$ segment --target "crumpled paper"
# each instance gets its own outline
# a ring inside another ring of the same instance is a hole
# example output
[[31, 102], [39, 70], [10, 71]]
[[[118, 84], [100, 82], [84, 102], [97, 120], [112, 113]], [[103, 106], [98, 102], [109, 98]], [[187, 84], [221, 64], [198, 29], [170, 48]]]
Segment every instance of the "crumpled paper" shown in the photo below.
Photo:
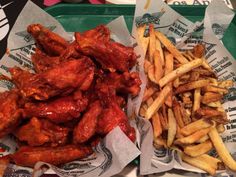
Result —
[[[221, 81], [222, 80], [231, 80], [236, 81], [236, 62], [231, 54], [227, 50], [221, 40], [226, 30], [234, 17], [235, 13], [225, 5], [223, 1], [213, 0], [211, 4], [206, 8], [205, 18], [201, 21], [193, 23], [173, 10], [173, 9], [163, 2], [154, 0], [146, 1], [137, 1], [132, 35], [137, 38], [137, 32], [136, 30], [138, 26], [145, 24], [153, 23], [155, 29], [157, 29], [163, 33], [182, 51], [191, 49], [199, 42], [204, 43], [206, 47], [206, 53], [205, 57]], [[137, 127], [140, 133], [139, 146], [141, 150], [140, 165], [140, 173], [143, 175], [168, 171], [172, 169], [180, 169], [193, 172], [202, 173], [206, 172], [187, 164], [182, 161], [179, 155], [176, 151], [168, 149], [155, 149], [153, 145], [153, 130], [150, 122], [141, 117], [136, 118], [137, 123]], [[223, 140], [233, 156], [236, 156], [236, 145], [235, 143], [236, 137], [234, 121], [236, 118], [236, 100], [235, 93], [236, 89], [234, 84], [234, 87], [230, 89], [230, 93], [225, 97], [223, 105], [231, 122], [226, 126], [226, 130], [222, 136]], [[141, 91], [139, 97], [135, 100], [133, 100], [136, 107], [134, 109], [137, 115], [141, 102], [146, 83], [146, 78], [140, 65], [139, 71], [143, 82]], [[139, 62], [143, 64], [144, 56], [143, 50], [137, 47], [135, 48], [140, 55]], [[219, 176], [225, 175], [226, 173], [218, 172]], [[231, 175], [231, 171], [227, 171], [227, 175]], [[211, 152], [209, 153], [213, 154], [216, 152]]]
[[[94, 150], [96, 152], [85, 159], [73, 161], [64, 165], [59, 168], [52, 165], [41, 162], [37, 163], [33, 173], [33, 169], [18, 166], [11, 164], [8, 166], [5, 172], [5, 177], [22, 176], [28, 177], [32, 176], [37, 177], [50, 168], [52, 170], [58, 175], [62, 177], [75, 177], [80, 176], [84, 177], [88, 176], [99, 176], [103, 177], [115, 175], [122, 171], [124, 167], [138, 156], [140, 155], [140, 151], [132, 141], [123, 133], [119, 127], [117, 127], [110, 132], [99, 144]], [[31, 35], [28, 34], [26, 30], [28, 25], [34, 23], [39, 23], [47, 27], [53, 31], [59, 34], [69, 41], [73, 41], [73, 36], [69, 33], [65, 32], [62, 26], [51, 16], [30, 1], [28, 1], [18, 18], [10, 33], [8, 40], [8, 52], [0, 61], [0, 73], [10, 77], [8, 69], [10, 67], [17, 66], [24, 69], [28, 69], [33, 72], [33, 65], [31, 61], [31, 56], [35, 49], [35, 43]], [[110, 22], [107, 26], [110, 28], [113, 39], [122, 43], [125, 45], [132, 45], [131, 37], [126, 26], [124, 18], [122, 16]], [[13, 136], [8, 136], [0, 139], [0, 147], [5, 151], [0, 153], [0, 157], [16, 151], [17, 145]], [[0, 92], [8, 90], [14, 87], [12, 83], [6, 80], [0, 80]]]

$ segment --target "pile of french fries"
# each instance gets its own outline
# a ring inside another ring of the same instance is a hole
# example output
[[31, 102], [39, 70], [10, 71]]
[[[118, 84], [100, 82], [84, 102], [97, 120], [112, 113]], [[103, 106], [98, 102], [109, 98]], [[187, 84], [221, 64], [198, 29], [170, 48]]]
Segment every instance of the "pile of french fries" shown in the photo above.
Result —
[[[158, 31], [155, 31], [153, 24], [149, 24], [149, 37], [144, 36], [146, 26], [142, 26], [137, 28], [138, 41], [146, 55], [144, 65], [144, 69], [148, 79], [147, 86], [143, 98], [139, 114], [143, 117], [150, 120], [153, 126], [154, 140], [154, 146], [157, 148], [174, 148], [179, 150], [183, 161], [207, 172], [211, 175], [215, 174], [217, 170], [225, 169], [225, 166], [236, 172], [236, 163], [225, 146], [219, 134], [225, 131], [224, 125], [229, 122], [226, 114], [222, 106], [221, 101], [224, 95], [228, 93], [228, 89], [233, 86], [233, 81], [218, 81], [216, 76], [213, 71], [204, 58], [205, 49], [204, 45], [199, 44], [193, 50], [185, 52], [180, 52], [168, 39], [165, 35]], [[213, 157], [207, 154], [215, 148], [218, 155], [217, 157]]]

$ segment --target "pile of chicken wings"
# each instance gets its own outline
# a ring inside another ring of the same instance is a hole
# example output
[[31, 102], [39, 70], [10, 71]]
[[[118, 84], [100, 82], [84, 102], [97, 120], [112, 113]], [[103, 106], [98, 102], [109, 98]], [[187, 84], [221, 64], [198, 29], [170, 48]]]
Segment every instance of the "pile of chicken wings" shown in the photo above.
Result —
[[130, 95], [134, 97], [138, 95], [141, 83], [138, 73], [129, 71], [136, 63], [137, 58], [132, 47], [127, 47], [111, 40], [109, 29], [102, 25], [88, 31], [75, 33], [75, 40], [71, 44], [57, 34], [52, 32], [40, 24], [31, 24], [27, 30], [34, 38], [37, 47], [35, 52], [32, 56], [32, 61], [34, 65], [35, 73], [24, 70], [18, 67], [10, 68], [11, 80], [15, 85], [15, 89], [0, 93], [0, 139], [8, 134], [12, 134], [16, 137], [19, 148], [17, 152], [8, 156], [8, 159], [18, 165], [32, 167], [39, 161], [43, 161], [55, 165], [63, 164], [78, 159], [86, 157], [93, 153], [92, 148], [107, 134], [113, 129], [118, 126], [132, 141], [136, 140], [134, 128], [130, 126], [125, 112], [127, 96]]

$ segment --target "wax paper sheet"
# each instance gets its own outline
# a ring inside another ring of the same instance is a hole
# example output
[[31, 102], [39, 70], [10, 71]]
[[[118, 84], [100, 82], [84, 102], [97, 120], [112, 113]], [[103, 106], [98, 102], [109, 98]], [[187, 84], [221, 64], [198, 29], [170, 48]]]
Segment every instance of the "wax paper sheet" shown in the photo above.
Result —
[[[93, 176], [100, 176], [102, 177], [115, 175], [122, 171], [124, 167], [138, 156], [140, 152], [134, 143], [130, 141], [128, 137], [123, 133], [119, 127], [117, 127], [110, 132], [99, 144], [94, 150], [95, 153], [88, 157], [88, 158], [71, 162], [60, 167], [56, 167], [52, 165], [41, 162], [37, 163], [34, 170], [29, 168], [20, 167], [12, 164], [7, 167], [4, 176], [7, 177], [18, 177], [22, 176], [27, 177], [32, 176], [39, 177], [45, 170], [52, 169], [57, 174], [62, 177]], [[73, 36], [69, 33], [65, 32], [62, 26], [51, 16], [30, 1], [28, 1], [18, 18], [10, 33], [8, 40], [8, 50], [5, 56], [0, 61], [0, 73], [10, 77], [8, 69], [10, 67], [17, 66], [34, 72], [32, 63], [30, 58], [35, 49], [35, 44], [33, 38], [26, 31], [28, 25], [34, 23], [39, 23], [47, 27], [53, 31], [59, 34], [69, 41], [73, 41]], [[125, 45], [132, 45], [132, 41], [123, 17], [120, 17], [106, 25], [110, 28], [113, 40], [123, 43]], [[2, 150], [0, 153], [1, 157], [17, 150], [17, 145], [13, 136], [9, 136], [0, 139], [0, 146]], [[0, 91], [10, 90], [14, 85], [6, 80], [0, 80]]]
[[[163, 33], [181, 50], [192, 49], [197, 43], [204, 43], [206, 47], [206, 53], [205, 57], [217, 75], [222, 80], [231, 80], [235, 81], [236, 67], [236, 62], [231, 54], [227, 50], [221, 40], [225, 32], [235, 15], [232, 10], [227, 7], [223, 1], [213, 0], [211, 4], [206, 8], [205, 18], [201, 21], [193, 23], [173, 10], [173, 9], [163, 2], [161, 1], [152, 0], [148, 1], [144, 0], [145, 1], [137, 1], [136, 6], [133, 28], [133, 36], [137, 38], [137, 32], [136, 30], [140, 25], [153, 23], [155, 29], [157, 29]], [[150, 122], [138, 116], [137, 121], [137, 125], [140, 132], [140, 138], [139, 144], [141, 151], [140, 173], [144, 175], [149, 174], [162, 172], [170, 170], [174, 168], [193, 172], [204, 173], [203, 171], [183, 162], [176, 151], [167, 149], [155, 149], [153, 146], [153, 131]], [[231, 122], [226, 127], [226, 131], [222, 136], [223, 140], [233, 156], [236, 156], [236, 144], [234, 143], [236, 139], [235, 123], [236, 115], [235, 86], [229, 90], [229, 94], [224, 99], [224, 106]], [[143, 80], [143, 85], [140, 97], [142, 96], [146, 83], [146, 79], [142, 69], [140, 69]], [[140, 48], [136, 48], [140, 54], [140, 63], [142, 63], [144, 59], [144, 53]], [[140, 107], [141, 98], [136, 101], [136, 112], [137, 114]], [[219, 172], [220, 177], [225, 173]], [[232, 173], [227, 170], [227, 174], [229, 175]], [[212, 150], [211, 155], [216, 154]]]

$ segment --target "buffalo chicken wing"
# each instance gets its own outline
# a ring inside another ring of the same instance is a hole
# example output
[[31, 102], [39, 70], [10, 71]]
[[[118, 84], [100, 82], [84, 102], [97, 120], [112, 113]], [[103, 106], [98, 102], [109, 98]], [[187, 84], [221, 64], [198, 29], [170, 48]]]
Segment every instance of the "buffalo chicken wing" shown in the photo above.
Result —
[[25, 141], [31, 146], [35, 146], [48, 145], [53, 147], [61, 145], [63, 145], [67, 142], [68, 138], [69, 129], [61, 126], [56, 125], [47, 120], [43, 119], [39, 119], [35, 117], [34, 117], [25, 125], [24, 125], [18, 129], [15, 133], [16, 137], [21, 141]]

